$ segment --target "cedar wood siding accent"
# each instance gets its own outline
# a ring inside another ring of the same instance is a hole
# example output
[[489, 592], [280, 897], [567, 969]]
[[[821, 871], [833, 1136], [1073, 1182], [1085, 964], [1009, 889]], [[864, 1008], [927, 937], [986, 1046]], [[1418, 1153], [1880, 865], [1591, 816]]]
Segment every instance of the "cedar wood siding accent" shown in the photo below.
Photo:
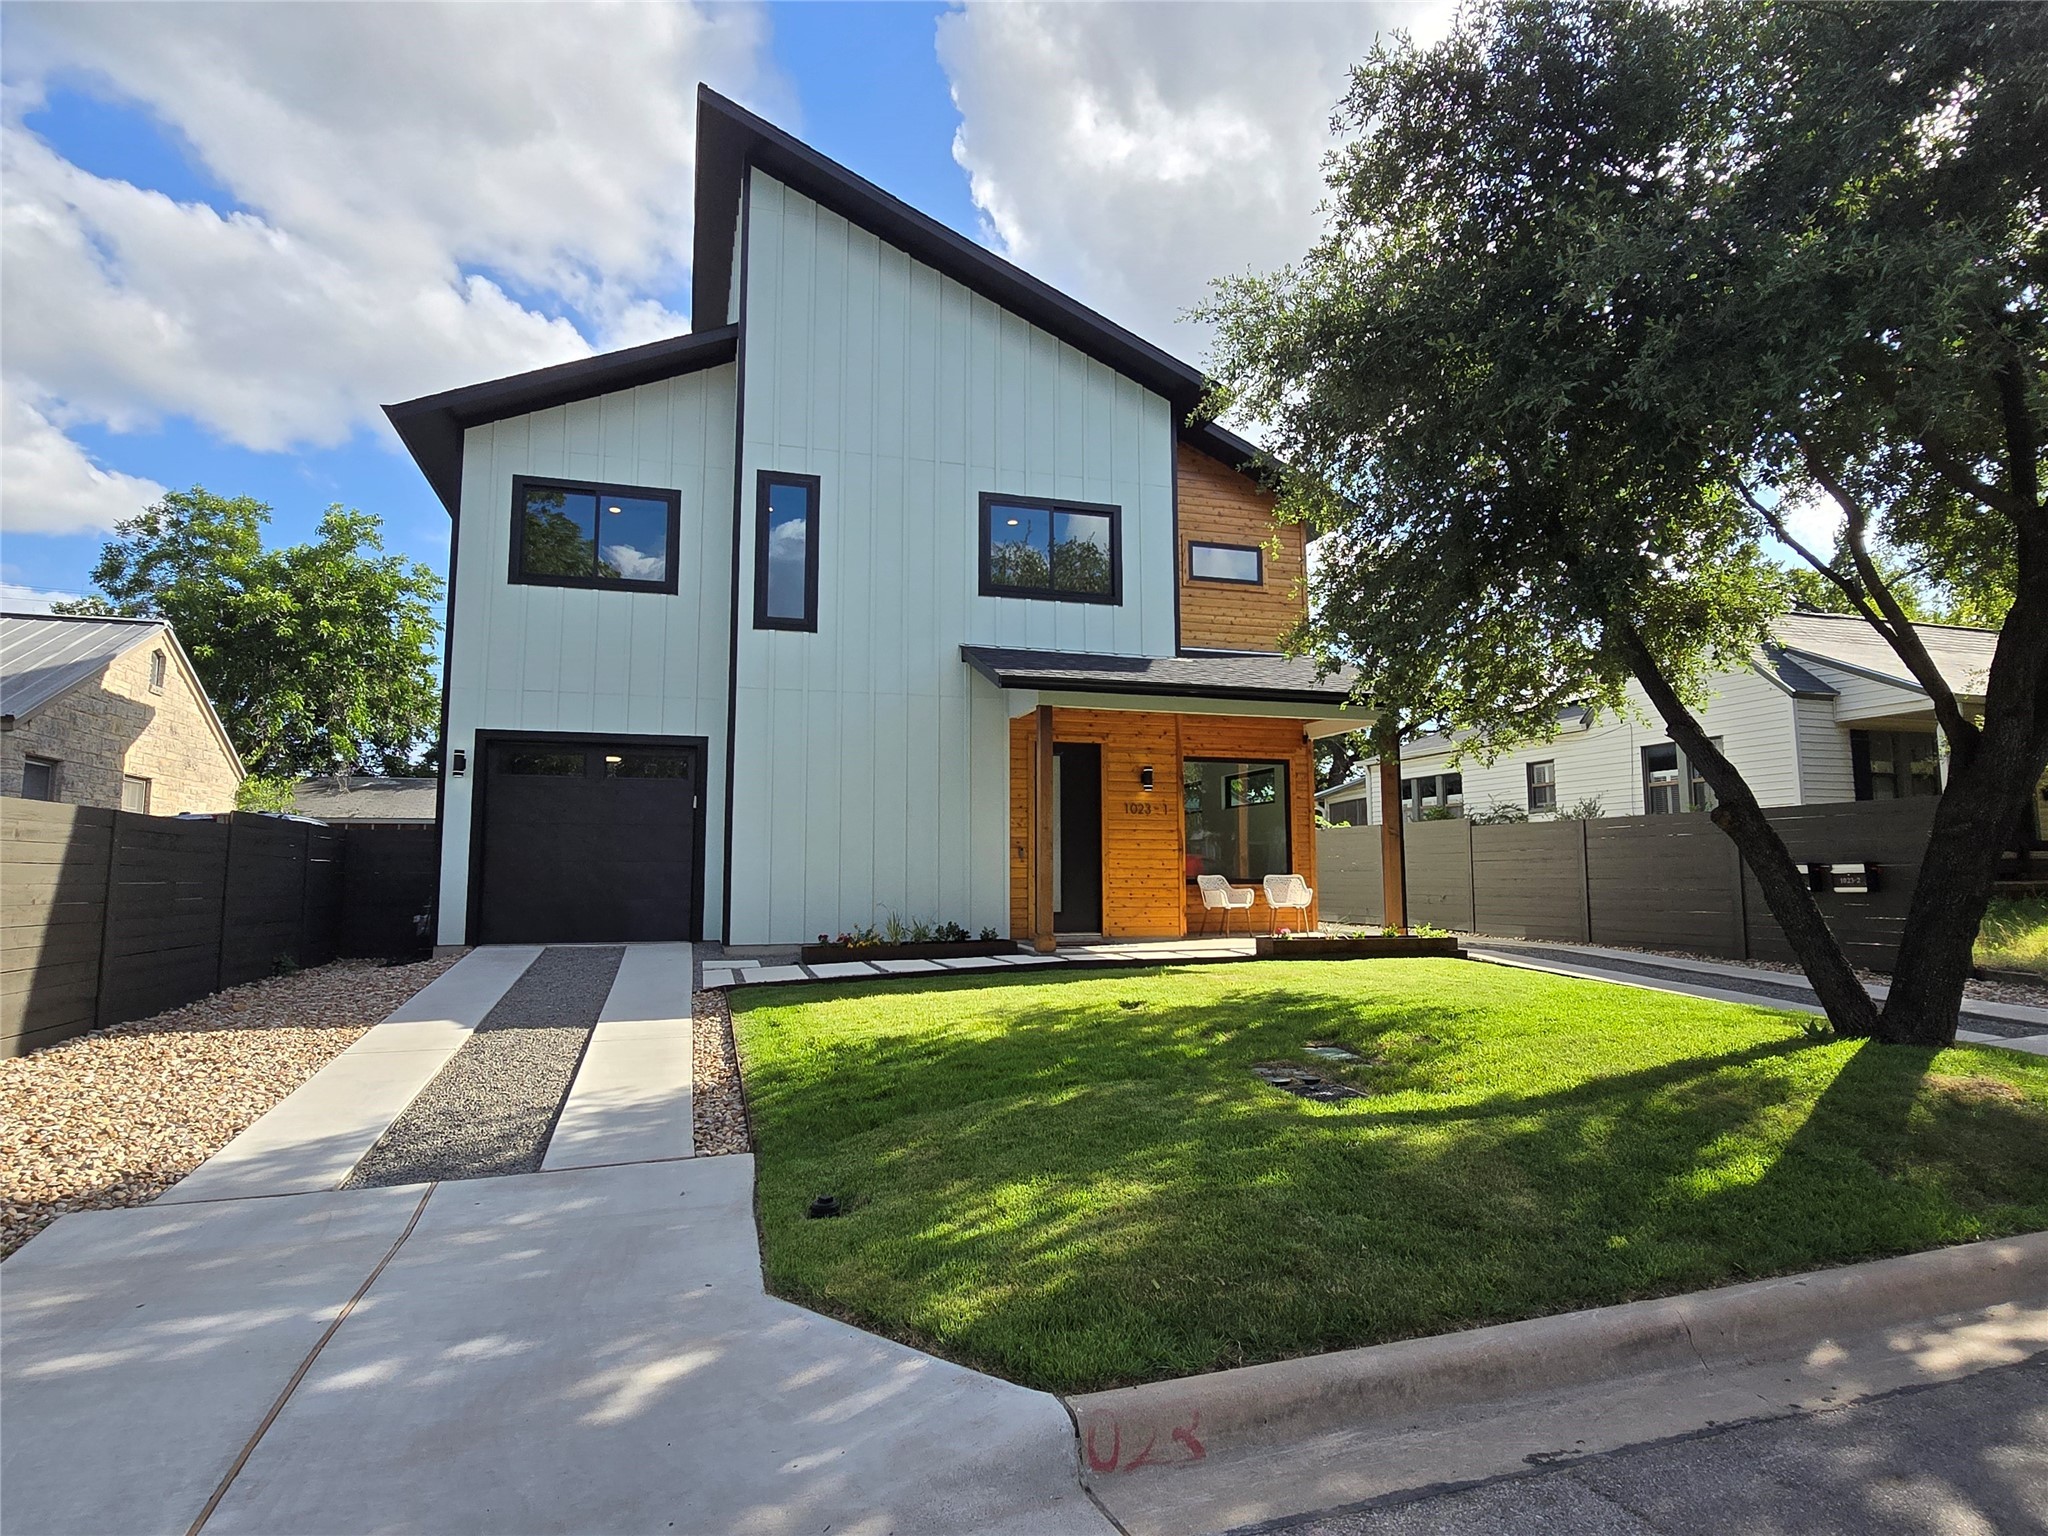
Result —
[[[1248, 477], [1183, 442], [1176, 445], [1176, 485], [1179, 509], [1177, 582], [1180, 608], [1181, 648], [1273, 651], [1305, 612], [1305, 532], [1301, 525], [1277, 523], [1271, 514], [1275, 499]], [[1189, 577], [1189, 549], [1195, 543], [1263, 546], [1263, 582], [1258, 585], [1194, 580]]]
[[[1295, 870], [1316, 885], [1312, 751], [1299, 721], [1063, 708], [1053, 711], [1056, 742], [1092, 742], [1102, 746], [1103, 933], [1109, 939], [1176, 937], [1201, 930], [1206, 912], [1185, 874], [1184, 824], [1179, 790], [1183, 757], [1282, 760], [1289, 764], [1290, 842]], [[1030, 937], [1030, 822], [1033, 722], [1029, 715], [1010, 720], [1011, 809], [1009, 881], [1012, 937]], [[1147, 796], [1139, 786], [1139, 770], [1149, 764], [1155, 771], [1155, 791]], [[1256, 928], [1268, 921], [1262, 889], [1253, 913]], [[1147, 815], [1128, 811], [1132, 804], [1150, 806]]]

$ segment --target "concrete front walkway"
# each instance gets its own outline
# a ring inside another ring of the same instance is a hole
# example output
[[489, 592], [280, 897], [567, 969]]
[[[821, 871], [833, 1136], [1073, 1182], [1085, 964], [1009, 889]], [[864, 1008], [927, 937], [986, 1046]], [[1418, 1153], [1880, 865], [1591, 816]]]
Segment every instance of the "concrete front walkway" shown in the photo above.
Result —
[[152, 1207], [66, 1215], [0, 1268], [0, 1526], [11, 1534], [443, 1531], [520, 1533], [1109, 1532], [1080, 1485], [1072, 1424], [1056, 1399], [983, 1376], [767, 1296], [761, 1280], [750, 1157], [690, 1157], [688, 946], [632, 946], [619, 968], [538, 1173], [378, 1188], [340, 1188], [349, 1172], [538, 955], [536, 949], [477, 950]]

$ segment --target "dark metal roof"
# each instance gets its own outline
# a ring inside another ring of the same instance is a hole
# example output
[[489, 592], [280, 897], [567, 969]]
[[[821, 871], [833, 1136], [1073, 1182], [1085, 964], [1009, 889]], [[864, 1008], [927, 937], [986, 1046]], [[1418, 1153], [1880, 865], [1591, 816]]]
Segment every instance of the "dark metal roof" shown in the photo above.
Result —
[[577, 360], [384, 407], [385, 413], [444, 505], [453, 515], [459, 506], [463, 434], [466, 428], [650, 383], [734, 361], [738, 327], [724, 326]]
[[1347, 669], [1320, 678], [1313, 660], [1272, 655], [1238, 655], [1135, 657], [962, 645], [962, 659], [998, 687], [1052, 691], [1144, 694], [1298, 703], [1331, 708], [1349, 702], [1355, 674]]
[[1773, 681], [1795, 698], [1823, 699], [1837, 697], [1837, 690], [1796, 661], [1779, 646], [1767, 643], [1763, 646], [1756, 667], [1764, 676]]
[[[753, 164], [882, 239], [1165, 397], [1173, 409], [1180, 438], [1236, 470], [1250, 468], [1261, 456], [1257, 447], [1212, 421], [1191, 421], [1203, 398], [1208, 380], [1199, 371], [891, 195], [706, 86], [699, 85], [692, 294], [693, 323], [728, 314], [744, 171]], [[721, 326], [384, 407], [387, 416], [451, 515], [459, 504], [462, 437], [465, 428], [733, 361], [738, 327]]]
[[50, 702], [97, 675], [113, 660], [170, 627], [161, 619], [0, 613], [0, 718], [25, 721]]

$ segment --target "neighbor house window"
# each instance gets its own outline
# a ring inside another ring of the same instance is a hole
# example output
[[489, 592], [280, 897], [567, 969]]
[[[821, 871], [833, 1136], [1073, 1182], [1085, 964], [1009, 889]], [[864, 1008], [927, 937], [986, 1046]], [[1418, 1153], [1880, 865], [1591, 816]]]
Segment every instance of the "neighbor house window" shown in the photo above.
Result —
[[984, 493], [981, 498], [981, 595], [1114, 604], [1121, 601], [1120, 507], [1051, 501]]
[[1859, 800], [1906, 798], [1940, 794], [1938, 741], [1933, 732], [1851, 730], [1850, 734], [1855, 798]]
[[121, 810], [147, 815], [150, 809], [151, 781], [147, 778], [123, 775], [121, 790]]
[[1555, 760], [1529, 762], [1526, 766], [1527, 796], [1527, 809], [1532, 813], [1551, 813], [1557, 809], [1557, 790]]
[[28, 756], [24, 761], [21, 795], [25, 799], [55, 801], [58, 797], [58, 763], [54, 760]]
[[1676, 814], [1681, 811], [1679, 754], [1676, 745], [1668, 743], [1641, 749], [1645, 814]]
[[[1681, 754], [1686, 766], [1689, 808], [1696, 812], [1710, 812], [1719, 802], [1695, 764]], [[1717, 751], [1721, 749], [1723, 737], [1708, 738]]]
[[158, 650], [151, 654], [148, 687], [151, 693], [162, 693], [165, 685], [167, 663], [165, 652]]
[[1409, 821], [1457, 819], [1462, 816], [1462, 774], [1447, 773], [1399, 781], [1403, 819]]
[[1262, 550], [1256, 546], [1241, 546], [1196, 542], [1189, 546], [1189, 574], [1191, 579], [1242, 584], [1260, 584], [1262, 580]]
[[1328, 802], [1325, 813], [1326, 820], [1335, 825], [1362, 826], [1369, 824], [1369, 800], [1365, 797], [1355, 797], [1343, 800]]
[[755, 574], [755, 628], [815, 631], [818, 626], [818, 560], [820, 479], [814, 476], [762, 471], [758, 481]]
[[679, 589], [676, 561], [680, 507], [678, 491], [550, 480], [515, 476], [510, 579], [515, 583], [674, 593]]
[[1284, 762], [1236, 761], [1187, 759], [1182, 770], [1186, 847], [1186, 878], [1190, 881], [1203, 874], [1219, 874], [1239, 883], [1255, 882], [1267, 875], [1292, 873], [1288, 812], [1288, 764]]

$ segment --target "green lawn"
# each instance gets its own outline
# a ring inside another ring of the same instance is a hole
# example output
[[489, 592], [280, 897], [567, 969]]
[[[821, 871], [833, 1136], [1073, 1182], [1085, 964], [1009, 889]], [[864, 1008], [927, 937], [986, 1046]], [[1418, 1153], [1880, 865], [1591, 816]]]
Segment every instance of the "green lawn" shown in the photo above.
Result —
[[1994, 898], [1987, 909], [1975, 948], [1975, 962], [1983, 966], [2048, 973], [2048, 898], [2033, 897], [2024, 899]]
[[[779, 1293], [1033, 1386], [1076, 1391], [1446, 1330], [2048, 1227], [2048, 1060], [1968, 1046], [1943, 1052], [1810, 1039], [1799, 1016], [1454, 960], [1265, 964], [762, 990], [734, 994], [737, 1029], [759, 1156], [758, 1195], [770, 1285]], [[1261, 1085], [1249, 1070], [1330, 1040], [1359, 1049], [1368, 1060], [1345, 1074], [1370, 1097], [1325, 1107]], [[852, 1207], [838, 1220], [804, 1220], [809, 1198], [830, 1191]]]

